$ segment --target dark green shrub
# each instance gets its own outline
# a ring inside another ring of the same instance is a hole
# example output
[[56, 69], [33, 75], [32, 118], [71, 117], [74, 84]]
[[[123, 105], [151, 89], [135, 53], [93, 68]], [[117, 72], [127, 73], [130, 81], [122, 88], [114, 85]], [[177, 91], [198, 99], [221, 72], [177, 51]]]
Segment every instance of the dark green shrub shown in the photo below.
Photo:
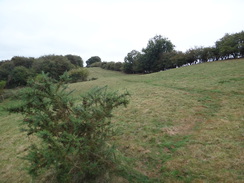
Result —
[[27, 81], [33, 74], [30, 69], [25, 68], [27, 67], [22, 66], [18, 66], [14, 68], [11, 74], [11, 80], [9, 81], [9, 85], [13, 87], [21, 86], [25, 86], [27, 83]]
[[94, 63], [93, 63], [89, 66], [92, 67], [102, 67], [103, 63], [104, 62], [96, 62]]
[[76, 101], [69, 95], [73, 92], [69, 92], [65, 83], [64, 75], [57, 84], [50, 78], [44, 74], [38, 81], [31, 81], [29, 84], [31, 87], [24, 90], [21, 96], [22, 103], [17, 106], [7, 109], [11, 112], [16, 112], [24, 115], [23, 123], [26, 124], [26, 131], [28, 135], [33, 135], [40, 138], [29, 147], [28, 154], [25, 159], [29, 161], [30, 165], [28, 169], [30, 174], [34, 177], [47, 173], [52, 174], [47, 178], [52, 182], [94, 182], [97, 177], [101, 178], [101, 176], [108, 172], [113, 170], [116, 166], [112, 146], [107, 144], [107, 140], [113, 135], [111, 127], [111, 113], [113, 109], [122, 105], [128, 105], [127, 97], [128, 93], [119, 94], [116, 92], [108, 92], [106, 88], [96, 88], [81, 97], [80, 101]]
[[19, 66], [23, 66], [29, 69], [30, 68], [31, 68], [33, 63], [35, 59], [32, 57], [24, 57], [16, 56], [11, 59], [11, 60], [15, 66], [15, 67]]
[[74, 65], [79, 67], [83, 67], [83, 61], [81, 57], [76, 55], [74, 55], [68, 54], [70, 55], [65, 55], [66, 58]]
[[34, 69], [35, 73], [39, 73], [43, 72], [45, 73], [49, 73], [49, 76], [57, 80], [58, 80], [60, 76], [64, 74], [64, 72], [68, 71], [74, 68], [74, 65], [65, 57], [61, 55], [46, 55], [48, 56], [43, 56], [37, 59], [36, 60], [33, 64], [33, 71]]
[[6, 85], [6, 81], [0, 81], [0, 96], [2, 101], [4, 99], [3, 96], [4, 89]]
[[3, 89], [4, 89], [6, 85], [6, 81], [0, 81], [0, 95], [2, 91], [3, 93]]
[[87, 67], [90, 67], [90, 65], [97, 62], [101, 62], [101, 58], [98, 56], [94, 56], [90, 58], [86, 61]]
[[85, 68], [80, 68], [76, 69], [73, 69], [68, 72], [68, 74], [71, 80], [71, 82], [86, 81], [87, 81], [87, 79], [89, 75], [89, 71]]
[[7, 81], [7, 85], [9, 80], [10, 80], [10, 76], [14, 68], [14, 66], [13, 62], [7, 61], [3, 63], [2, 63], [0, 67], [0, 80], [4, 80]]

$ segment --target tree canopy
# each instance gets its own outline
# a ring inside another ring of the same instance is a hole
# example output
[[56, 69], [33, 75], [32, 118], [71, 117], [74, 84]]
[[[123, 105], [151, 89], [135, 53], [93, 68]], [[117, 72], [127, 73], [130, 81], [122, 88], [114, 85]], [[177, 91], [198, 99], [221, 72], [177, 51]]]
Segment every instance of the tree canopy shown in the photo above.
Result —
[[[47, 73], [54, 79], [59, 80], [59, 78], [64, 72], [69, 71], [73, 69], [83, 67], [83, 61], [81, 57], [80, 56], [72, 55], [68, 55], [64, 56], [60, 55], [45, 55], [38, 58], [16, 56], [9, 60], [1, 62], [0, 67], [0, 81], [2, 80], [6, 82], [6, 86], [7, 88], [11, 88], [19, 86], [24, 86], [27, 84], [27, 80], [31, 78], [35, 78], [37, 75], [43, 73], [41, 72]], [[78, 77], [77, 81], [80, 80]], [[80, 79], [83, 80], [85, 79]]]
[[156, 36], [149, 40], [146, 48], [143, 48], [142, 51], [144, 53], [141, 60], [143, 66], [144, 72], [154, 72], [158, 71], [163, 70], [165, 69], [163, 64], [164, 60], [163, 58], [165, 53], [168, 53], [173, 51], [174, 46], [171, 42], [171, 41], [166, 38], [165, 38], [160, 35], [156, 35]]
[[80, 56], [68, 54], [69, 55], [65, 55], [66, 58], [74, 65], [79, 67], [83, 67], [83, 61], [81, 57]]
[[90, 65], [97, 62], [101, 62], [101, 58], [98, 56], [93, 56], [86, 61], [87, 67], [88, 67], [92, 66]]
[[139, 67], [138, 69], [139, 64], [138, 63], [140, 58], [142, 54], [139, 51], [133, 50], [132, 51], [128, 53], [126, 57], [124, 59], [123, 71], [126, 73], [135, 73], [139, 71]]
[[47, 56], [43, 56], [36, 60], [36, 61], [33, 65], [33, 69], [34, 69], [36, 73], [41, 73], [42, 71], [45, 73], [49, 73], [51, 77], [55, 79], [59, 79], [59, 76], [63, 74], [66, 71], [68, 71], [75, 67], [74, 66], [66, 57], [59, 55], [45, 55]]

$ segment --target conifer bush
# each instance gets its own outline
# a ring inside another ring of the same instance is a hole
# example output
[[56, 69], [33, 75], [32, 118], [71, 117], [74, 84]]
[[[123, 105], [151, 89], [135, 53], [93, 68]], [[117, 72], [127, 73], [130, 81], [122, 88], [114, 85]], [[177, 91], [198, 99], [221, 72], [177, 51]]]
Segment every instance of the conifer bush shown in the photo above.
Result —
[[26, 88], [21, 95], [21, 101], [19, 105], [9, 108], [9, 111], [15, 113], [21, 113], [24, 117], [23, 121], [25, 129], [28, 135], [38, 137], [29, 148], [28, 153], [24, 158], [29, 161], [29, 165], [28, 170], [30, 175], [37, 179], [44, 175], [49, 175], [48, 178], [50, 182], [95, 182], [96, 178], [101, 176], [116, 168], [116, 164], [112, 146], [107, 143], [107, 140], [113, 135], [113, 131], [111, 125], [112, 110], [117, 107], [128, 104], [128, 91], [121, 94], [117, 92], [109, 92], [106, 87], [102, 88], [95, 88], [86, 94], [81, 96], [79, 100], [72, 98], [71, 93], [66, 86], [67, 76], [63, 75], [59, 81], [55, 81], [46, 74], [42, 74], [42, 77], [37, 80], [33, 80], [28, 83], [30, 87]]

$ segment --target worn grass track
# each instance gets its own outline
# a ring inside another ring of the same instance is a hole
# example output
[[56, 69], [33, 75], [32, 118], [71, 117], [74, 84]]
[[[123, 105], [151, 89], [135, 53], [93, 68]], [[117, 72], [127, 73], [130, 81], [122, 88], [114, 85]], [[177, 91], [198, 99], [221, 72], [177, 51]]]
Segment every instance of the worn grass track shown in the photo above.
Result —
[[[74, 96], [82, 93], [95, 86], [108, 86], [113, 90], [128, 90], [131, 94], [130, 105], [125, 109], [118, 108], [114, 112], [113, 124], [116, 134], [112, 140], [116, 145], [122, 155], [130, 159], [131, 167], [157, 182], [244, 182], [244, 107], [244, 59], [221, 61], [196, 65], [145, 75], [129, 75], [90, 67], [91, 78], [98, 78], [97, 80], [72, 84], [70, 88], [75, 89]], [[1, 110], [0, 115], [0, 182], [29, 182], [31, 178], [22, 171], [25, 163], [17, 157], [25, 153], [28, 142], [24, 134], [19, 132], [18, 127], [20, 116], [8, 114]], [[0, 102], [1, 107], [8, 105], [15, 101]]]

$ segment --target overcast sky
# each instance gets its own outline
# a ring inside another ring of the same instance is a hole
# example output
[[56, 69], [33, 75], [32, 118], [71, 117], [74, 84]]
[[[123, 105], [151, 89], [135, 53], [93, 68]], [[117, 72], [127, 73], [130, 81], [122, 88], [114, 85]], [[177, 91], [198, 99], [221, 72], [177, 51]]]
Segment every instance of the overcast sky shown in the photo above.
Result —
[[73, 54], [81, 56], [85, 62], [92, 56], [100, 56], [103, 61], [123, 61], [128, 52], [134, 49], [139, 51], [147, 46], [148, 40], [158, 34], [168, 38], [175, 46], [176, 50], [184, 51], [195, 46], [213, 46], [216, 40], [224, 36], [225, 33], [235, 33], [244, 30], [244, 16], [243, 12], [244, 4], [244, 0], [0, 0], [0, 60], [10, 59], [14, 56], [38, 57], [43, 55], [54, 54], [60, 55]]

